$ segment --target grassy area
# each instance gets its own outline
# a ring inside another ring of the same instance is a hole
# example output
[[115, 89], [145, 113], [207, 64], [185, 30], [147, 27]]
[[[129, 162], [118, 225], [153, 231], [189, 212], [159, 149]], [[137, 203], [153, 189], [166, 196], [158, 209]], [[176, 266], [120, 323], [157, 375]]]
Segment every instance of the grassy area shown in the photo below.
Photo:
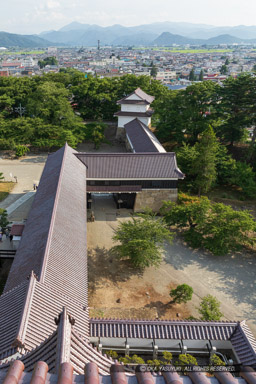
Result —
[[12, 190], [14, 187], [15, 183], [11, 182], [0, 182], [0, 201], [4, 200]]
[[23, 55], [38, 54], [42, 54], [46, 52], [44, 51], [39, 50], [37, 51], [38, 50], [30, 51], [8, 51], [2, 50], [4, 51], [0, 51], [0, 55]]

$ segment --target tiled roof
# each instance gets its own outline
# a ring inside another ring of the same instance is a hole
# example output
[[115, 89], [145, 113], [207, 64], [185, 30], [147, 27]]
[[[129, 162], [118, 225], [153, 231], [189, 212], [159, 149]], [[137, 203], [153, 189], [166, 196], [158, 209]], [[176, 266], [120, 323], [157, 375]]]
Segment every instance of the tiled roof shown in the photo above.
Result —
[[123, 111], [119, 111], [115, 113], [114, 112], [114, 116], [126, 116], [143, 117], [151, 117], [154, 112], [152, 109], [149, 109], [145, 112], [133, 112]]
[[5, 357], [14, 354], [15, 350], [12, 346], [12, 344], [15, 339], [16, 338], [20, 321], [20, 315], [23, 309], [27, 292], [29, 280], [25, 280], [23, 283], [14, 288], [8, 292], [0, 296], [0, 360]]
[[0, 297], [0, 317], [1, 321], [0, 334], [0, 353], [5, 356], [13, 354], [12, 347], [29, 351], [36, 347], [52, 334], [56, 329], [54, 319], [60, 312], [65, 305], [70, 313], [76, 320], [75, 330], [85, 338], [89, 336], [87, 276], [86, 217], [86, 168], [74, 155], [74, 150], [66, 145], [64, 148], [49, 156], [23, 233], [22, 239], [14, 260], [5, 288], [5, 294]]
[[130, 122], [124, 125], [125, 130], [133, 149], [135, 153], [142, 152], [166, 152], [165, 150], [155, 136], [146, 125], [136, 118]]
[[80, 383], [88, 384], [256, 384], [256, 372], [252, 369], [248, 368], [241, 373], [241, 377], [233, 377], [230, 372], [226, 371], [213, 373], [215, 377], [210, 377], [202, 372], [188, 372], [186, 376], [181, 376], [176, 372], [164, 372], [161, 374], [152, 374], [144, 370], [144, 366], [139, 366], [136, 370], [135, 374], [126, 374], [123, 366], [118, 363], [112, 364], [109, 375], [103, 375], [100, 373], [96, 363], [84, 363], [83, 368], [83, 374], [79, 375], [74, 375], [74, 369], [71, 363], [65, 362], [60, 365], [58, 374], [54, 374], [48, 373], [48, 366], [44, 361], [39, 361], [34, 367], [33, 376], [31, 373], [23, 372], [24, 366], [21, 361], [15, 361], [8, 372], [0, 372], [0, 384], [6, 383], [11, 384], [50, 384], [82, 384]]
[[177, 166], [175, 153], [165, 153], [105, 153], [96, 154], [94, 153], [76, 153], [76, 156], [87, 166], [87, 179], [138, 179], [182, 179], [184, 176]]
[[[87, 272], [86, 241], [86, 169], [72, 153], [76, 152], [71, 148], [66, 146], [49, 156], [41, 178], [40, 182], [23, 234], [21, 241], [11, 268], [5, 288], [5, 292], [11, 289], [26, 279], [33, 269], [40, 282], [44, 282], [56, 290], [60, 290], [63, 294], [78, 300], [87, 306]], [[75, 228], [76, 236], [71, 235], [71, 228]], [[72, 262], [76, 258], [76, 263]]]
[[[152, 103], [154, 101], [155, 97], [147, 94], [140, 88], [137, 88], [135, 91], [118, 101], [117, 100], [117, 104], [121, 104], [126, 102], [124, 101], [129, 101], [126, 99], [135, 94], [137, 96], [143, 101], [148, 104]], [[138, 101], [136, 100], [135, 100], [136, 102]], [[134, 100], [129, 100], [132, 101]]]
[[145, 320], [128, 320], [96, 319], [92, 318], [90, 321], [90, 336], [95, 337], [102, 337], [143, 338], [166, 339], [180, 339], [203, 340], [211, 339], [214, 340], [228, 340], [235, 330], [237, 326], [237, 322], [204, 322], [200, 321], [164, 320], [147, 321]]
[[161, 321], [129, 320], [101, 319], [90, 319], [90, 337], [125, 338], [175, 339], [198, 340], [230, 340], [240, 360], [244, 364], [256, 364], [256, 341], [249, 328], [244, 321], [240, 323], [238, 322], [213, 322], [191, 321], [178, 320], [168, 321], [163, 320]]
[[[32, 349], [24, 354], [18, 358], [25, 366], [26, 371], [31, 372], [36, 362], [42, 360], [48, 364], [49, 370], [51, 372], [56, 372], [56, 368], [61, 364], [65, 362], [71, 362], [74, 369], [74, 373], [79, 374], [83, 374], [84, 365], [85, 363], [96, 362], [98, 366], [100, 373], [104, 374], [108, 374], [110, 368], [113, 363], [112, 359], [105, 356], [94, 348], [76, 331], [76, 319], [67, 307], [64, 307], [60, 314], [55, 319], [55, 330], [44, 340], [39, 343]], [[9, 360], [3, 360], [3, 365], [0, 364], [0, 371], [8, 368], [10, 364]], [[44, 328], [41, 323], [38, 331], [39, 333], [42, 326], [42, 333], [44, 333]], [[48, 319], [45, 320], [49, 323]]]
[[230, 340], [231, 340], [232, 344], [234, 347], [239, 358], [243, 363], [244, 364], [249, 365], [256, 364], [256, 341], [245, 321], [242, 321], [238, 326], [235, 331]]
[[124, 186], [126, 185], [123, 185], [119, 186], [87, 186], [87, 192], [114, 192], [112, 193], [119, 192], [124, 192], [122, 193], [129, 192], [137, 192], [141, 191], [142, 188], [141, 185], [132, 185]]

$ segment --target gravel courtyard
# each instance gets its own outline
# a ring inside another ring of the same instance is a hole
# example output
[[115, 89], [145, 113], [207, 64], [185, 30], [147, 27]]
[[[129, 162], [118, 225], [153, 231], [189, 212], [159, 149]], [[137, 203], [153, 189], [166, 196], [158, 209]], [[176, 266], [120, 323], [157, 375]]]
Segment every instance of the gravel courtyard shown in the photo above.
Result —
[[[92, 278], [97, 281], [93, 287], [99, 294], [92, 303], [101, 307], [117, 307], [116, 299], [121, 297], [121, 305], [124, 298], [127, 302], [130, 293], [130, 301], [134, 307], [139, 298], [134, 299], [134, 289], [139, 291], [143, 285], [148, 292], [150, 288], [154, 289], [154, 298], [149, 298], [147, 306], [155, 306], [158, 310], [159, 318], [166, 318], [167, 313], [165, 304], [169, 293], [170, 284], [176, 284], [187, 283], [193, 287], [194, 293], [192, 302], [187, 304], [187, 310], [193, 316], [198, 317], [197, 307], [203, 296], [210, 294], [216, 296], [221, 303], [221, 309], [224, 314], [223, 320], [246, 320], [252, 331], [256, 336], [256, 266], [255, 253], [237, 253], [225, 256], [214, 256], [206, 252], [193, 250], [186, 246], [180, 237], [176, 236], [172, 245], [166, 245], [166, 252], [164, 260], [158, 269], [152, 268], [146, 268], [142, 274], [137, 274], [127, 269], [126, 279], [115, 279], [111, 282], [111, 271], [113, 267], [113, 260], [107, 267], [105, 263], [109, 260], [108, 251], [112, 245], [112, 235], [119, 221], [129, 219], [128, 213], [122, 212], [120, 217], [116, 215], [112, 203], [102, 201], [94, 206], [96, 221], [88, 224], [88, 243], [89, 255], [96, 251], [101, 251], [102, 263], [102, 271], [99, 271], [99, 275]], [[111, 294], [108, 303], [105, 284], [107, 284], [107, 289]], [[158, 300], [152, 303], [155, 298], [155, 293], [158, 293]], [[107, 275], [106, 268], [109, 272], [109, 280]], [[89, 269], [89, 283], [91, 278]], [[101, 302], [97, 301], [101, 296]]]

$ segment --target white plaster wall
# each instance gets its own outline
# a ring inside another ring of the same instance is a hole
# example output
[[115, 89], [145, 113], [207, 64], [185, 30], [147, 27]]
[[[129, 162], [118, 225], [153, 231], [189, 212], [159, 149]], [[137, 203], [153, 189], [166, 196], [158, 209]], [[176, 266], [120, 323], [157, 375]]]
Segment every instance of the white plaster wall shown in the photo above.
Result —
[[138, 117], [139, 120], [147, 126], [150, 127], [151, 123], [151, 117]]
[[135, 119], [135, 116], [118, 116], [118, 127], [124, 127], [124, 125], [131, 121]]
[[138, 105], [122, 104], [121, 107], [121, 111], [130, 112], [146, 112], [148, 108], [147, 109], [148, 105]]
[[[118, 127], [120, 128], [125, 127], [123, 126], [136, 118], [136, 116], [119, 116], [118, 119]], [[139, 120], [146, 125], [149, 126], [151, 125], [151, 117], [138, 117]]]

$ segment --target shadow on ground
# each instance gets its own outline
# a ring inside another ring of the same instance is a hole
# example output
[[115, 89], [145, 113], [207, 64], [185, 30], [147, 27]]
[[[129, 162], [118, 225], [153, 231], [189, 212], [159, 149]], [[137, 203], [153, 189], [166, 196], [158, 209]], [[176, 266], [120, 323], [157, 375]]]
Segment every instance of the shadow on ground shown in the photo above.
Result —
[[139, 270], [134, 268], [128, 260], [118, 260], [109, 250], [104, 247], [96, 247], [96, 248], [88, 250], [88, 272], [90, 288], [95, 289], [102, 285], [102, 280], [109, 279], [112, 283], [116, 284], [119, 282], [123, 282], [127, 281], [132, 275], [143, 276], [143, 270]]
[[176, 236], [172, 245], [166, 245], [165, 262], [171, 265], [177, 270], [184, 271], [189, 268], [195, 268], [194, 270], [202, 273], [201, 277], [207, 284], [208, 272], [214, 272], [218, 274], [218, 281], [213, 281], [210, 283], [213, 288], [230, 296], [236, 301], [237, 305], [242, 304], [247, 304], [255, 310], [247, 309], [249, 310], [244, 312], [248, 320], [255, 320], [256, 296], [256, 256], [255, 252], [245, 250], [241, 252], [235, 252], [222, 256], [216, 256], [202, 250], [195, 250], [188, 247], [180, 236]]
[[21, 163], [45, 163], [47, 158], [48, 153], [43, 155], [27, 157], [25, 158], [20, 160]]
[[166, 312], [172, 307], [171, 302], [165, 303], [164, 303], [161, 301], [154, 301], [156, 302], [151, 301], [150, 303], [145, 305], [144, 307], [147, 308], [155, 308], [157, 312], [158, 317], [160, 317], [165, 316]]

